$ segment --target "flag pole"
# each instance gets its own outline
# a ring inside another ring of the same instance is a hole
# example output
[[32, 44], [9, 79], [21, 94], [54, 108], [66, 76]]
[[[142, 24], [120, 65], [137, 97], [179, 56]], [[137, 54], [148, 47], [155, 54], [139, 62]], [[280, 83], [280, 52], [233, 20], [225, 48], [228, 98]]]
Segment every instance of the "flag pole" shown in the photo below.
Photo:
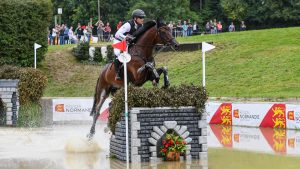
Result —
[[[128, 128], [128, 102], [127, 98], [128, 100], [127, 89], [127, 61], [125, 55], [125, 54], [123, 55], [124, 59], [124, 80], [125, 96], [125, 113], [126, 129], [126, 157], [127, 169], [129, 169], [129, 145]], [[128, 45], [125, 46], [127, 46], [126, 49], [125, 53], [129, 52], [128, 51]]]
[[202, 62], [203, 76], [202, 74], [203, 80], [202, 78], [203, 82], [202, 80], [203, 88], [205, 88], [205, 82], [206, 84], [205, 79], [206, 79], [205, 74], [205, 52], [202, 52]]

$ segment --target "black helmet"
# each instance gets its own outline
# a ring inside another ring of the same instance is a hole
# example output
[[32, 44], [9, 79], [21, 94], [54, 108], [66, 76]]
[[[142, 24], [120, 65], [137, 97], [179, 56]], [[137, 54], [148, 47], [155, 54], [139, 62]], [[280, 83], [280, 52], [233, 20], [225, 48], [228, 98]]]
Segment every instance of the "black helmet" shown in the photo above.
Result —
[[137, 9], [132, 12], [132, 16], [133, 18], [136, 17], [145, 18], [146, 16], [144, 11], [140, 9]]

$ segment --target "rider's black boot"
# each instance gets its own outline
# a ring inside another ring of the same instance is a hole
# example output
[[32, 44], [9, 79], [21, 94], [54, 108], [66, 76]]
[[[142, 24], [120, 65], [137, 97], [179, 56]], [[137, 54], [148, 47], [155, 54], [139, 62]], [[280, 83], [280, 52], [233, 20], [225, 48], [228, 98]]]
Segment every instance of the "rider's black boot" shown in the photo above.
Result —
[[121, 64], [118, 59], [115, 59], [114, 61], [115, 67], [116, 75], [115, 79], [118, 80], [122, 80], [121, 76], [121, 72], [120, 67]]

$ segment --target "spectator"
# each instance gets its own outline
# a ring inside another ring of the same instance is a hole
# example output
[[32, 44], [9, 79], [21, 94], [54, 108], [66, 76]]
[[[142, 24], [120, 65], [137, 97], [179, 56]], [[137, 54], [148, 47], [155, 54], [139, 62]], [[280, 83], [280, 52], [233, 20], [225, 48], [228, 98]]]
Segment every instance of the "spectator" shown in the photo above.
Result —
[[216, 19], [214, 19], [213, 26], [213, 33], [216, 34], [217, 32], [217, 23]]
[[94, 25], [97, 26], [97, 32], [98, 38], [98, 42], [103, 41], [104, 26], [103, 22], [100, 20]]
[[62, 24], [59, 30], [59, 39], [60, 43], [58, 44], [63, 45], [64, 43], [64, 28], [65, 28], [64, 24]]
[[80, 24], [77, 26], [80, 26], [76, 28], [75, 33], [77, 36], [78, 43], [79, 43], [84, 34], [83, 31], [83, 30]]
[[221, 33], [222, 31], [222, 25], [220, 20], [217, 25], [217, 29], [218, 33]]
[[68, 33], [70, 45], [71, 44], [77, 43], [77, 39], [75, 35], [74, 36], [73, 27], [71, 26]]
[[67, 25], [66, 23], [64, 30], [64, 44], [68, 44], [69, 42], [69, 37], [68, 32], [69, 34], [69, 27], [68, 29]]
[[198, 34], [199, 32], [199, 27], [197, 23], [198, 22], [194, 22], [193, 29], [193, 34]]
[[205, 29], [207, 34], [210, 33], [210, 22], [207, 22], [205, 26]]
[[187, 34], [189, 36], [191, 36], [193, 32], [193, 25], [190, 23], [188, 23], [188, 27]]
[[107, 41], [111, 40], [110, 39], [111, 28], [109, 23], [108, 21], [104, 29], [105, 36], [105, 40]]
[[183, 37], [186, 37], [187, 36], [188, 26], [185, 20], [184, 23], [182, 26], [182, 33]]
[[173, 35], [173, 24], [171, 20], [169, 24], [168, 25], [168, 26], [170, 29]]
[[181, 21], [179, 21], [176, 27], [176, 33], [174, 33], [178, 35], [176, 36], [182, 36], [182, 28]]
[[92, 36], [92, 31], [93, 27], [91, 23], [88, 23], [88, 25], [86, 29], [87, 30], [86, 34], [88, 44], [89, 43]]
[[246, 30], [246, 26], [244, 22], [245, 21], [241, 21], [240, 31], [241, 29], [241, 31], [245, 31]]
[[123, 21], [119, 21], [119, 23], [117, 25], [117, 30], [119, 30], [123, 23], [121, 22]]
[[229, 32], [235, 32], [235, 27], [232, 21], [231, 23], [228, 29], [229, 29]]
[[214, 24], [212, 20], [210, 20], [210, 33], [213, 34], [214, 34]]

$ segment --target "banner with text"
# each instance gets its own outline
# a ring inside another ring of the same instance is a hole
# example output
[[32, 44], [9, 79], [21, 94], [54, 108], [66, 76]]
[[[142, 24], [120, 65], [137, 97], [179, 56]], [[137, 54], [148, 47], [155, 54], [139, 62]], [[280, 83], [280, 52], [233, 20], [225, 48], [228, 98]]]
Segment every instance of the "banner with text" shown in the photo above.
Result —
[[206, 107], [206, 111], [208, 116], [206, 121], [210, 124], [234, 125], [241, 126], [262, 127], [283, 128], [296, 129], [300, 129], [300, 105], [295, 104], [273, 103], [225, 103], [209, 102]]
[[[92, 121], [92, 117], [90, 115], [92, 109], [93, 103], [93, 98], [85, 98], [87, 99], [81, 98], [79, 99], [75, 98], [69, 99], [53, 99], [53, 121]], [[109, 97], [104, 103], [100, 111], [100, 113], [107, 109], [111, 100]]]

